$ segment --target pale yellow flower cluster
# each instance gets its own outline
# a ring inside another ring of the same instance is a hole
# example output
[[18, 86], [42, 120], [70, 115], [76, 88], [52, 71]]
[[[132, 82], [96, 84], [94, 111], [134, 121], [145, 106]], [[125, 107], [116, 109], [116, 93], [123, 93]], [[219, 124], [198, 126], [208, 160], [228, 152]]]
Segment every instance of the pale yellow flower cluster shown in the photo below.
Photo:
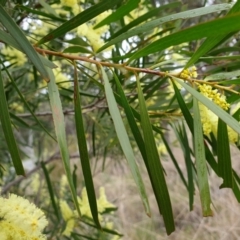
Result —
[[60, 190], [59, 192], [60, 198], [64, 198], [65, 197], [67, 192], [68, 192], [68, 181], [66, 175], [62, 175], [60, 182]]
[[[72, 86], [72, 82], [69, 80], [69, 76], [63, 72], [62, 68], [61, 67], [61, 62], [55, 61], [54, 64], [56, 64], [57, 68], [52, 69], [53, 73], [55, 77], [55, 80], [58, 86], [64, 88], [70, 88]], [[42, 81], [39, 85], [40, 89], [42, 87], [46, 87], [47, 85], [46, 81]]]
[[[81, 12], [82, 10], [81, 5], [80, 7], [80, 3], [84, 3], [86, 1], [84, 0], [61, 0], [61, 5], [64, 6], [69, 7], [73, 10], [72, 11], [74, 14], [75, 15]], [[61, 13], [63, 12], [58, 12]]]
[[[76, 15], [82, 11], [83, 10], [80, 4], [85, 2], [82, 0], [61, 0], [60, 4], [53, 4], [51, 5], [52, 11], [56, 12], [54, 13], [60, 16], [69, 17], [70, 15], [69, 11], [64, 9], [63, 6], [70, 7], [72, 11], [73, 14]], [[49, 32], [57, 27], [49, 22], [43, 21], [37, 22], [33, 22], [32, 25], [32, 29], [34, 29], [35, 30], [31, 32], [33, 33], [40, 37], [47, 35]]]
[[13, 48], [9, 47], [6, 47], [1, 50], [1, 53], [5, 55], [7, 60], [11, 63], [13, 64], [14, 62], [15, 66], [20, 66], [24, 65], [27, 61], [26, 55], [19, 51]]
[[64, 88], [70, 88], [72, 85], [73, 84], [69, 81], [67, 76], [63, 73], [62, 74], [62, 69], [60, 68], [56, 68], [52, 70], [54, 71], [53, 72], [55, 76], [56, 83], [60, 83], [58, 85]]
[[61, 0], [61, 3], [63, 6], [72, 7], [76, 6], [78, 3], [78, 1], [76, 0]]
[[[203, 133], [208, 136], [211, 132], [216, 136], [217, 136], [218, 116], [216, 115], [204, 105], [201, 103], [199, 103], [199, 107], [203, 129]], [[221, 95], [217, 90], [213, 90], [211, 86], [205, 84], [197, 86], [202, 94], [209, 99], [225, 110], [227, 110], [228, 109], [230, 105], [226, 102], [225, 96]], [[237, 142], [238, 138], [238, 134], [231, 128], [228, 125], [227, 128], [229, 140], [232, 144], [233, 143]]]
[[[78, 215], [76, 211], [71, 209], [68, 204], [65, 200], [60, 200], [60, 207], [62, 214], [63, 218], [66, 222], [66, 226], [63, 233], [64, 236], [70, 236], [76, 224], [76, 220]], [[97, 203], [99, 214], [99, 222], [103, 221], [103, 218], [101, 214], [107, 209], [112, 208], [117, 208], [113, 204], [108, 201], [105, 194], [105, 190], [102, 186], [99, 191], [99, 199], [97, 199]], [[79, 197], [78, 196], [78, 201], [81, 213], [81, 215], [86, 217], [92, 219], [92, 216], [90, 207], [86, 190], [85, 186], [82, 190], [81, 194], [81, 198]]]
[[4, 198], [0, 197], [0, 224], [1, 240], [43, 240], [47, 239], [46, 236], [42, 234], [43, 229], [47, 226], [48, 223], [43, 212], [33, 204], [28, 201], [28, 200], [16, 195], [12, 194], [8, 198]]
[[202, 84], [204, 85], [199, 85], [198, 87], [200, 91], [203, 95], [211, 100], [223, 109], [227, 111], [230, 105], [226, 102], [226, 98], [225, 96], [220, 94], [216, 88], [214, 91], [210, 85]]
[[22, 104], [17, 102], [14, 102], [10, 104], [9, 107], [10, 109], [18, 113], [23, 113], [24, 112], [24, 108]]
[[163, 143], [159, 143], [157, 147], [157, 149], [160, 155], [164, 155], [167, 154], [167, 150], [165, 145]]
[[66, 223], [66, 226], [62, 234], [69, 237], [74, 228], [76, 224], [76, 212], [71, 209], [68, 204], [65, 200], [60, 200], [60, 207], [63, 218]]
[[[33, 22], [32, 25], [32, 29], [33, 29], [32, 33], [36, 35], [36, 36], [41, 38], [41, 37], [46, 35], [52, 30], [56, 28], [56, 26], [52, 24], [47, 22], [41, 21], [41, 22], [37, 24]], [[32, 41], [32, 39], [28, 39], [31, 41]]]
[[129, 24], [129, 23], [143, 15], [148, 12], [148, 10], [145, 4], [141, 4], [145, 1], [141, 1], [141, 3], [137, 6], [139, 7], [135, 9], [128, 14], [129, 15], [124, 16], [124, 18], [125, 24]]
[[185, 69], [181, 72], [179, 76], [181, 76], [179, 77], [185, 79], [196, 78], [198, 76], [196, 67], [194, 66], [188, 69]]
[[102, 45], [103, 47], [104, 42], [101, 36], [107, 32], [109, 28], [110, 27], [106, 25], [99, 28], [95, 30], [94, 27], [94, 26], [100, 22], [112, 13], [110, 10], [108, 11], [106, 11], [100, 14], [92, 21], [88, 23], [86, 23], [78, 27], [77, 32], [78, 35], [83, 36], [87, 38], [94, 51], [97, 51]]
[[106, 196], [104, 187], [100, 187], [99, 192], [99, 198], [97, 200], [98, 209], [99, 213], [103, 213], [106, 209], [112, 208], [116, 208], [117, 207], [108, 201]]

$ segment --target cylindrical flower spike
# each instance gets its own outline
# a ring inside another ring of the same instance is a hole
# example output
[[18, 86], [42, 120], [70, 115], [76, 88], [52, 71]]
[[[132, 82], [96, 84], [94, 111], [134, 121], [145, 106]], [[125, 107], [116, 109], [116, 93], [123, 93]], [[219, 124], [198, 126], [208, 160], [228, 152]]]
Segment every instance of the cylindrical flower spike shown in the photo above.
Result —
[[[47, 226], [48, 223], [45, 216], [43, 212], [33, 204], [28, 201], [28, 200], [14, 194], [10, 194], [9, 198], [4, 198], [0, 197], [0, 219], [1, 239], [22, 240], [42, 240], [47, 239], [45, 235], [42, 234], [43, 229]], [[6, 238], [2, 238], [3, 235]]]

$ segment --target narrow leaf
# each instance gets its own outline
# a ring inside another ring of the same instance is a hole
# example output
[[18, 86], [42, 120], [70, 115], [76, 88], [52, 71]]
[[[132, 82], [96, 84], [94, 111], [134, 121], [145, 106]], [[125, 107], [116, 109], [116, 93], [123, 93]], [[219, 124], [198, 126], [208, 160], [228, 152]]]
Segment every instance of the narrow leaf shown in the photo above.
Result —
[[11, 124], [11, 120], [9, 114], [7, 100], [5, 94], [3, 80], [1, 70], [0, 72], [0, 118], [3, 131], [8, 147], [13, 163], [15, 170], [18, 175], [25, 175], [24, 169], [22, 163], [19, 152], [13, 132], [13, 130]]
[[26, 12], [35, 14], [39, 16], [43, 16], [51, 19], [57, 21], [62, 22], [66, 22], [66, 20], [62, 18], [58, 17], [58, 15], [52, 15], [45, 12], [40, 11], [30, 8], [27, 7], [22, 5], [17, 5], [16, 8], [19, 8], [25, 10]]
[[116, 1], [108, 0], [104, 0], [87, 9], [74, 17], [68, 21], [64, 23], [59, 27], [52, 31], [41, 39], [40, 39], [36, 45], [36, 46], [45, 43], [63, 35], [86, 22], [92, 19], [97, 16], [103, 12], [112, 8], [116, 5], [123, 1], [121, 0], [114, 0]]
[[147, 169], [149, 174], [149, 167], [150, 167], [147, 160], [147, 156], [145, 146], [143, 139], [143, 138], [135, 120], [134, 115], [125, 95], [119, 80], [116, 75], [114, 75], [114, 79], [117, 86], [118, 91], [121, 99], [121, 104], [124, 109], [125, 113], [127, 118], [132, 132], [135, 140], [137, 144], [142, 156]]
[[120, 144], [128, 162], [132, 174], [135, 182], [138, 188], [143, 204], [145, 208], [146, 214], [150, 216], [150, 210], [147, 196], [144, 184], [140, 173], [137, 165], [135, 161], [135, 157], [129, 139], [128, 135], [124, 126], [124, 124], [119, 110], [115, 99], [107, 76], [102, 66], [101, 68], [102, 75], [104, 82], [105, 92], [108, 105], [110, 114], [112, 118], [114, 125]]
[[172, 233], [175, 229], [172, 208], [169, 194], [164, 175], [162, 166], [159, 157], [157, 149], [152, 130], [152, 128], [148, 114], [145, 102], [141, 88], [139, 79], [137, 79], [137, 85], [139, 100], [140, 111], [141, 119], [141, 123], [147, 155], [149, 167], [150, 165], [151, 167], [150, 169], [152, 177], [153, 175], [157, 183], [156, 187], [158, 191], [157, 192], [155, 188], [155, 195], [158, 205], [160, 213], [162, 214], [165, 225], [166, 230], [168, 235]]
[[210, 192], [209, 187], [207, 171], [207, 167], [205, 157], [204, 141], [203, 136], [201, 120], [200, 112], [199, 111], [198, 101], [194, 96], [193, 101], [193, 107], [194, 119], [193, 117], [194, 125], [194, 148], [196, 161], [196, 165], [198, 180], [199, 189], [203, 216], [212, 216], [212, 211], [210, 206], [211, 202]]
[[179, 13], [168, 15], [170, 16], [162, 17], [158, 18], [143, 24], [140, 26], [134, 28], [129, 31], [124, 33], [108, 42], [97, 51], [99, 52], [107, 48], [112, 45], [136, 35], [147, 32], [151, 31], [155, 28], [160, 26], [160, 25], [165, 23], [171, 21], [179, 19], [191, 18], [203, 15], [212, 13], [218, 11], [229, 9], [229, 8], [233, 5], [229, 4], [224, 3], [226, 4], [217, 4], [212, 6], [199, 8], [198, 9], [190, 10]]
[[188, 125], [189, 128], [193, 135], [193, 119], [187, 107], [185, 102], [184, 101], [184, 100], [181, 95], [179, 90], [176, 85], [174, 81], [172, 81], [173, 86], [175, 93], [175, 95], [177, 99], [179, 106]]
[[188, 138], [186, 130], [184, 125], [183, 123], [181, 127], [182, 131], [182, 144], [184, 147], [185, 164], [186, 164], [188, 179], [188, 185], [189, 203], [189, 208], [191, 212], [193, 210], [194, 196], [194, 186], [193, 177], [192, 162], [190, 154], [191, 153], [190, 150], [191, 149], [188, 140]]
[[32, 62], [37, 69], [45, 80], [49, 82], [49, 78], [48, 73], [44, 66], [37, 53], [28, 40], [25, 35], [14, 21], [8, 14], [0, 4], [0, 20], [4, 26], [12, 36]]
[[[186, 68], [190, 67], [192, 65], [202, 56], [209, 51], [219, 43], [225, 38], [227, 33], [223, 34], [222, 35], [222, 31], [221, 34], [212, 35], [212, 36], [207, 38], [200, 46], [197, 50], [191, 57], [185, 67]], [[239, 12], [240, 8], [240, 1], [237, 1], [231, 9], [227, 15], [229, 15], [234, 13]], [[230, 38], [234, 33], [230, 34], [226, 37]]]
[[66, 48], [65, 48], [63, 52], [64, 53], [89, 53], [93, 54], [91, 53], [93, 52], [88, 49], [84, 47], [80, 46], [71, 46]]
[[100, 22], [93, 28], [95, 29], [101, 27], [107, 24], [109, 24], [122, 18], [133, 10], [137, 8], [140, 1], [141, 0], [128, 0], [126, 3], [126, 4], [121, 5], [117, 10]]
[[121, 34], [123, 33], [127, 33], [128, 31], [128, 30], [145, 21], [147, 21], [147, 19], [152, 18], [152, 17], [157, 15], [159, 16], [161, 12], [165, 11], [170, 8], [179, 7], [181, 4], [182, 3], [177, 1], [175, 2], [174, 2], [161, 6], [157, 8], [155, 8], [149, 11], [143, 15], [138, 17], [139, 18], [134, 19], [127, 25], [122, 28], [111, 36], [108, 40], [114, 39], [115, 38]]
[[98, 217], [98, 211], [96, 197], [94, 188], [93, 177], [91, 171], [90, 163], [89, 158], [86, 139], [85, 135], [85, 131], [83, 121], [82, 111], [81, 106], [81, 99], [79, 90], [77, 72], [76, 65], [74, 62], [74, 102], [75, 120], [79, 151], [80, 155], [82, 169], [85, 182], [88, 199], [93, 219], [96, 225], [100, 230], [101, 228], [100, 223]]
[[168, 142], [165, 138], [163, 134], [161, 134], [161, 137], [164, 144], [166, 148], [168, 153], [172, 160], [174, 165], [177, 170], [178, 173], [180, 177], [183, 182], [184, 186], [185, 184], [186, 189], [188, 189], [188, 185], [186, 180], [180, 168], [177, 160], [173, 154], [173, 153], [170, 147]]
[[56, 203], [55, 196], [51, 180], [47, 169], [44, 162], [41, 162], [41, 166], [43, 170], [44, 174], [47, 184], [50, 197], [51, 201], [54, 211], [55, 214], [58, 220], [60, 220], [60, 216], [59, 209]]
[[232, 189], [235, 196], [239, 204], [240, 202], [240, 188], [239, 190], [240, 179], [236, 172], [233, 170], [233, 177], [234, 175], [233, 180], [233, 187]]
[[[30, 112], [32, 116], [36, 122], [48, 136], [50, 136], [55, 142], [56, 140], [50, 133], [43, 125], [36, 116], [32, 110], [28, 103], [19, 89], [15, 81], [11, 76], [9, 72], [6, 67], [5, 67], [2, 62], [3, 67], [7, 74], [14, 88], [18, 94], [20, 98], [29, 112]], [[1, 63], [1, 59], [0, 61]]]
[[[188, 109], [186, 104], [174, 82], [173, 80], [174, 91], [175, 89], [175, 94], [179, 104], [179, 106], [182, 112], [188, 126], [190, 131], [191, 131], [192, 135], [194, 134], [193, 122], [193, 118], [191, 114], [190, 113], [189, 109]], [[218, 171], [218, 167], [214, 157], [207, 144], [204, 144], [205, 148], [206, 158], [208, 162], [208, 163], [217, 175], [219, 176]]]
[[222, 36], [231, 32], [238, 31], [240, 28], [240, 20], [239, 22], [240, 13], [226, 17], [217, 19], [188, 28], [174, 33], [162, 38], [143, 48], [136, 52], [129, 60], [130, 61], [137, 58], [161, 51], [169, 47], [194, 40], [200, 39], [205, 37], [221, 35]]
[[58, 16], [55, 10], [48, 4], [43, 0], [38, 0], [41, 5], [43, 6], [46, 11], [55, 16], [58, 17]]
[[71, 173], [70, 164], [69, 154], [67, 145], [65, 127], [63, 111], [59, 93], [58, 88], [55, 81], [55, 77], [51, 69], [47, 69], [50, 77], [50, 82], [48, 83], [48, 87], [50, 103], [52, 111], [53, 121], [54, 121], [55, 131], [59, 147], [62, 160], [65, 172], [67, 177], [73, 200], [73, 201], [80, 217], [81, 215], [80, 210], [77, 199], [77, 196], [73, 182]]
[[219, 173], [219, 174], [223, 179], [223, 184], [219, 187], [222, 188], [233, 188], [233, 179], [232, 168], [230, 150], [228, 134], [227, 127], [226, 123], [219, 119], [218, 123], [217, 142], [218, 167]]
[[[0, 40], [22, 52], [24, 52], [20, 46], [14, 39], [12, 36], [5, 32], [0, 29]], [[57, 66], [49, 60], [42, 56], [43, 55], [38, 54], [38, 56], [39, 56], [41, 60], [44, 65], [50, 68], [56, 68]]]
[[[159, 181], [158, 177], [159, 173], [161, 176], [162, 172], [162, 168], [156, 169], [154, 169], [155, 166], [150, 164], [148, 160], [145, 144], [136, 122], [134, 116], [133, 112], [128, 102], [121, 85], [119, 81], [115, 75], [115, 80], [121, 100], [121, 104], [125, 111], [129, 124], [135, 140], [137, 144], [142, 156], [147, 169], [147, 170], [152, 186], [155, 196], [159, 194], [159, 184], [158, 186]], [[185, 180], [183, 176], [182, 173], [177, 164], [175, 160], [177, 169], [179, 170], [180, 174], [183, 178], [183, 182]], [[139, 121], [140, 119], [139, 114], [137, 118]], [[160, 210], [160, 202], [158, 202], [159, 208]], [[186, 187], [187, 187], [186, 181], [185, 181]], [[158, 197], [156, 200], [159, 201]], [[168, 150], [172, 151], [169, 149], [168, 149]], [[117, 96], [116, 94], [115, 97]]]
[[221, 72], [210, 75], [203, 79], [206, 81], [213, 80], [222, 80], [232, 78], [239, 76], [240, 76], [240, 70], [235, 70], [237, 71], [227, 72]]

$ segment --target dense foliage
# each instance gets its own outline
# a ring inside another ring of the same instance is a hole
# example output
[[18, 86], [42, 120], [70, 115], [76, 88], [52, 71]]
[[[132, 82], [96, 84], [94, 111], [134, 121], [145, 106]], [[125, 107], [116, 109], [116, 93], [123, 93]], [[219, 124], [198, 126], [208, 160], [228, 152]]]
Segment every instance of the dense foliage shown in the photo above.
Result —
[[[116, 210], [116, 206], [107, 201], [104, 188], [100, 188], [100, 197], [96, 197], [92, 173], [92, 159], [101, 159], [103, 170], [105, 166], [105, 158], [124, 155], [127, 161], [147, 215], [151, 215], [148, 198], [138, 165], [139, 158], [143, 160], [146, 167], [159, 210], [164, 222], [167, 234], [171, 234], [175, 229], [171, 203], [165, 178], [166, 174], [160, 158], [165, 154], [169, 155], [189, 193], [189, 210], [193, 209], [195, 191], [199, 192], [203, 216], [212, 216], [211, 197], [208, 181], [208, 170], [214, 172], [223, 182], [220, 188], [231, 188], [238, 201], [240, 201], [240, 179], [237, 172], [232, 168], [230, 145], [239, 148], [240, 121], [239, 88], [239, 59], [240, 1], [219, 1], [213, 5], [211, 1], [191, 1], [186, 5], [179, 1], [121, 0], [48, 0], [12, 1], [0, 0], [0, 52], [1, 70], [0, 81], [1, 159], [2, 195], [10, 190], [29, 199], [41, 192], [38, 202], [47, 215], [49, 223], [45, 230], [45, 235], [35, 239], [56, 238], [79, 239], [83, 236], [93, 239], [120, 239], [121, 235], [115, 230], [108, 213]], [[186, 175], [182, 170], [168, 140], [168, 133], [173, 131], [185, 155]], [[60, 156], [62, 160], [62, 167], [65, 172], [62, 176], [52, 176], [52, 168], [47, 165]], [[84, 184], [77, 181], [76, 168], [82, 168]], [[70, 165], [75, 150], [79, 151], [80, 161]], [[29, 182], [21, 185], [23, 178], [15, 175], [21, 175], [29, 177]], [[42, 168], [45, 177], [45, 181], [40, 181], [40, 172]], [[29, 172], [25, 171], [30, 162], [33, 166]], [[4, 219], [5, 213], [0, 211], [0, 217]], [[71, 190], [64, 193], [66, 186]], [[6, 230], [6, 239], [10, 233]]]

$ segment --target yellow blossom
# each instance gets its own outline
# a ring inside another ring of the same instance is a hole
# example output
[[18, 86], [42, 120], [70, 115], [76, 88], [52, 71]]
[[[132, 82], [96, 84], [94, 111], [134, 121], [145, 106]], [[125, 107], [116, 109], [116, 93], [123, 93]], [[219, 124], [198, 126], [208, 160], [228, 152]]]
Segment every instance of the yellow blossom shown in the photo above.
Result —
[[105, 224], [105, 228], [109, 229], [109, 230], [113, 229], [113, 222], [108, 222]]
[[11, 63], [14, 63], [16, 66], [20, 66], [24, 65], [27, 61], [26, 55], [19, 51], [15, 49], [10, 47], [6, 47], [1, 50], [1, 53], [5, 55], [7, 60]]
[[46, 35], [52, 30], [57, 27], [53, 25], [55, 24], [53, 24], [46, 22], [41, 21], [40, 23], [36, 24], [33, 23], [32, 29], [34, 29], [32, 33], [33, 33], [37, 36], [41, 37]]
[[22, 104], [15, 102], [14, 102], [10, 104], [9, 107], [11, 109], [18, 113], [23, 113], [24, 112], [24, 108]]
[[214, 102], [223, 109], [227, 111], [230, 105], [226, 102], [226, 98], [225, 96], [218, 93], [217, 89], [213, 90], [212, 91], [212, 87], [210, 85], [202, 84], [204, 85], [199, 85], [198, 87], [200, 91], [204, 96], [208, 98]]
[[100, 37], [108, 31], [109, 28], [110, 27], [105, 25], [105, 26], [95, 29], [94, 30], [94, 26], [100, 22], [112, 13], [111, 12], [110, 10], [104, 12], [99, 15], [94, 19], [93, 20], [78, 27], [77, 32], [78, 35], [86, 37], [91, 45], [94, 51], [97, 51], [104, 43], [103, 39]]
[[120, 240], [122, 238], [120, 236], [116, 235], [115, 235], [110, 239], [113, 240]]
[[[217, 136], [218, 116], [216, 115], [204, 105], [201, 103], [199, 103], [199, 107], [203, 129], [203, 133], [208, 136], [211, 132], [216, 136]], [[217, 90], [213, 90], [211, 86], [204, 84], [203, 85], [199, 85], [198, 87], [201, 93], [210, 100], [212, 101], [223, 109], [227, 111], [230, 106], [231, 105], [227, 103], [226, 100], [225, 96], [220, 94]], [[238, 138], [238, 134], [233, 129], [228, 126], [227, 125], [228, 136], [231, 143], [237, 142]]]
[[63, 235], [69, 237], [75, 226], [75, 221], [76, 215], [74, 211], [70, 208], [66, 201], [62, 200], [60, 200], [60, 207], [63, 218], [65, 220], [66, 224], [66, 226], [64, 230]]
[[105, 193], [105, 189], [102, 187], [100, 187], [99, 192], [99, 199], [97, 199], [98, 211], [101, 213], [105, 211], [106, 209], [111, 208], [115, 208], [117, 207], [108, 201]]
[[87, 194], [87, 193], [85, 186], [82, 190], [81, 194], [81, 198], [78, 198], [78, 201], [80, 209], [82, 215], [88, 217], [88, 218], [92, 218], [91, 210], [90, 207]]
[[31, 183], [31, 189], [33, 192], [34, 193], [38, 193], [39, 189], [41, 185], [40, 180], [40, 176], [37, 172], [37, 174], [35, 174], [32, 176]]
[[77, 5], [77, 0], [61, 0], [61, 3], [63, 6], [72, 7], [76, 5]]
[[143, 4], [140, 3], [138, 8], [135, 9], [128, 14], [129, 15], [124, 16], [124, 18], [125, 24], [129, 24], [129, 23], [143, 15], [148, 12], [148, 11], [147, 7]]
[[184, 79], [196, 78], [198, 75], [196, 70], [197, 70], [195, 66], [192, 67], [188, 69], [185, 69], [181, 72], [179, 76]]
[[1, 240], [3, 235], [7, 239], [15, 240], [24, 239], [28, 239], [43, 240], [47, 237], [40, 232], [47, 226], [47, 221], [45, 217], [43, 212], [34, 205], [27, 200], [14, 194], [10, 194], [9, 198], [4, 198], [0, 197], [0, 214], [1, 222], [0, 220], [1, 236]]
[[162, 143], [160, 143], [157, 148], [158, 151], [160, 155], [163, 155], [167, 153], [166, 146]]
[[66, 175], [62, 175], [60, 182], [60, 197], [63, 198], [65, 198], [63, 197], [67, 194], [66, 193], [68, 187], [68, 183]]
[[72, 84], [68, 79], [68, 78], [62, 71], [61, 67], [60, 67], [53, 69], [53, 72], [55, 76], [56, 83], [60, 83], [58, 84], [60, 87], [67, 88], [68, 88], [72, 86]]

